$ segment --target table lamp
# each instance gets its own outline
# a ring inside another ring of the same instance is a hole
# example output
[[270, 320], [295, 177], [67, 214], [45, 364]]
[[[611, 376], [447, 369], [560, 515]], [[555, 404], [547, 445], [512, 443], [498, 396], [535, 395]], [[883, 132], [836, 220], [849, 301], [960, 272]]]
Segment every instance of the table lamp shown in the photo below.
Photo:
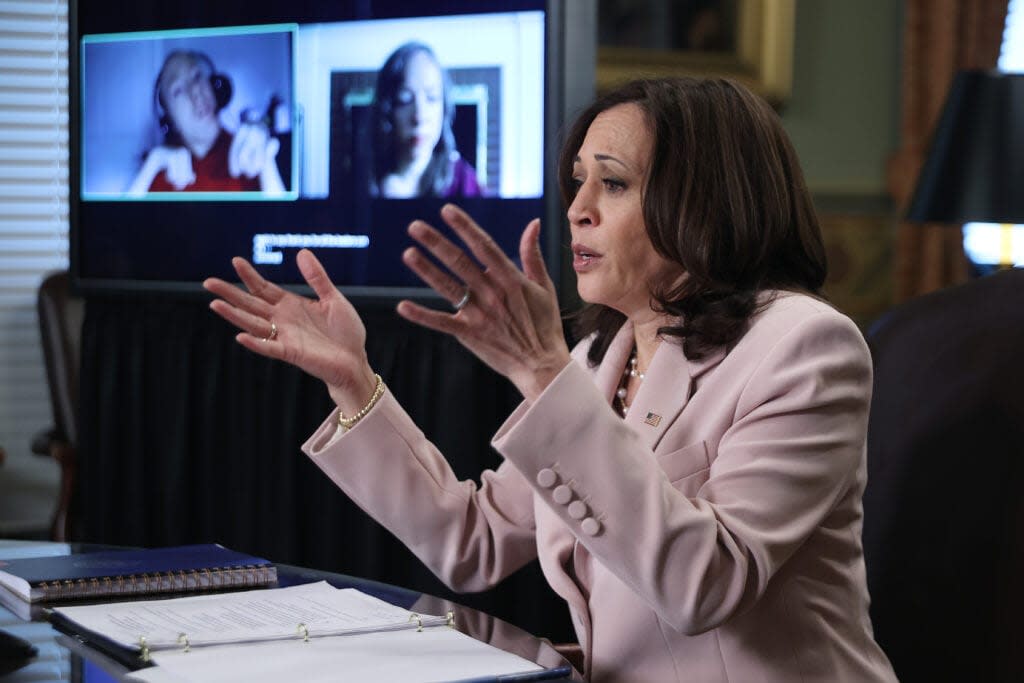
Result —
[[976, 222], [1001, 224], [1000, 266], [1013, 266], [1012, 237], [1014, 224], [1024, 224], [1024, 73], [1008, 73], [995, 70], [969, 70], [958, 72], [953, 82], [906, 216], [907, 221], [961, 224]]

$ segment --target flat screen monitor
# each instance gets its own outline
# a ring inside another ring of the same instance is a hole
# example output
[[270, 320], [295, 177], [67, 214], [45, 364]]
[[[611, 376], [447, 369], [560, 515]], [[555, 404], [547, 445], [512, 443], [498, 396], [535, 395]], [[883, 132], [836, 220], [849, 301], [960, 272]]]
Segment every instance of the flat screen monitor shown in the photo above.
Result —
[[71, 6], [70, 54], [71, 266], [75, 281], [82, 290], [199, 290], [202, 279], [212, 275], [231, 279], [230, 257], [245, 256], [269, 279], [287, 285], [303, 284], [293, 259], [300, 248], [312, 248], [342, 290], [357, 297], [423, 296], [429, 290], [401, 263], [400, 254], [410, 243], [405, 227], [418, 217], [442, 228], [438, 210], [449, 200], [462, 205], [514, 258], [522, 228], [535, 216], [545, 220], [544, 254], [557, 280], [560, 259], [562, 214], [553, 175], [559, 132], [567, 115], [592, 93], [593, 16], [551, 0], [511, 2], [418, 0], [413, 2], [283, 0], [139, 2], [135, 0], [80, 0]]

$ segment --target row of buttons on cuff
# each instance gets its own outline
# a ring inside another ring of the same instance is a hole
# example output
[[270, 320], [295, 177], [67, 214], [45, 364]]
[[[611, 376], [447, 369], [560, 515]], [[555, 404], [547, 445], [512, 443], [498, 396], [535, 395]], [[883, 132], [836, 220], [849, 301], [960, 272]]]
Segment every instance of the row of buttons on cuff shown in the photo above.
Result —
[[601, 524], [594, 517], [588, 516], [588, 508], [582, 500], [573, 500], [575, 492], [566, 484], [558, 484], [559, 478], [556, 472], [548, 467], [538, 471], [536, 478], [537, 482], [541, 487], [549, 489], [553, 488], [552, 497], [556, 503], [567, 506], [567, 512], [570, 517], [577, 520], [581, 520], [580, 527], [585, 534], [592, 536], [597, 535], [601, 530]]

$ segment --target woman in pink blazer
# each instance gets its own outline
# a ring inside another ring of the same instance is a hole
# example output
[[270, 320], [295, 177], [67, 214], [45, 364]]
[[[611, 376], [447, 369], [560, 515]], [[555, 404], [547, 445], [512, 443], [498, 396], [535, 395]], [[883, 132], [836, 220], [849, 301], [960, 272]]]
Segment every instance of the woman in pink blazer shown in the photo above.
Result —
[[[416, 323], [451, 334], [519, 388], [525, 400], [493, 438], [505, 462], [476, 483], [457, 480], [442, 455], [420, 432], [366, 362], [363, 324], [310, 252], [300, 252], [297, 264], [318, 298], [306, 300], [263, 280], [245, 260], [234, 261], [248, 293], [219, 280], [208, 280], [213, 310], [242, 329], [238, 342], [259, 353], [291, 362], [325, 381], [338, 407], [302, 448], [346, 494], [399, 537], [454, 590], [485, 590], [535, 557], [571, 611], [591, 681], [891, 681], [893, 670], [872, 637], [860, 537], [871, 364], [867, 349], [855, 325], [819, 298], [826, 265], [819, 227], [792, 147], [772, 109], [736, 83], [722, 80], [666, 79], [633, 83], [603, 97], [580, 116], [562, 150], [559, 176], [568, 212], [579, 295], [588, 304], [576, 321], [583, 342], [570, 352], [563, 337], [556, 296], [538, 248], [539, 221], [527, 225], [520, 244], [520, 271], [458, 207], [446, 205], [440, 214], [476, 259], [421, 220], [408, 231], [420, 246], [404, 253], [404, 262], [455, 306], [452, 314], [401, 302], [397, 312]], [[425, 257], [433, 253], [447, 272]]]

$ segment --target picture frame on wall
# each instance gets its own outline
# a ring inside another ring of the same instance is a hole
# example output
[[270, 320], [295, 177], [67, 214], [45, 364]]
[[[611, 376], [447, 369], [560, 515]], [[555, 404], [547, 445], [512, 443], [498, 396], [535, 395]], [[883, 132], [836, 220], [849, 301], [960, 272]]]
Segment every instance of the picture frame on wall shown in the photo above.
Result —
[[777, 107], [785, 103], [792, 89], [795, 0], [599, 0], [597, 86], [601, 92], [634, 78], [691, 75], [727, 77], [739, 81], [764, 97]]

